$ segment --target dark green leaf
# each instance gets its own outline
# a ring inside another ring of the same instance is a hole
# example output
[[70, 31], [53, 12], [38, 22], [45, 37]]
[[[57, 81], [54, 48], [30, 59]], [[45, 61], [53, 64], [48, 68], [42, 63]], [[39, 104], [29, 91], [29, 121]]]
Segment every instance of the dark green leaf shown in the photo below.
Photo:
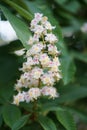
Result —
[[38, 119], [39, 124], [40, 123], [44, 130], [57, 130], [57, 129], [54, 123], [50, 118], [42, 116], [39, 116]]
[[87, 97], [87, 88], [83, 86], [82, 87], [78, 86], [68, 85], [70, 86], [64, 86], [59, 88], [60, 97], [54, 101], [57, 102], [61, 102], [59, 103], [65, 102], [69, 102], [77, 100], [82, 98]]
[[22, 117], [15, 122], [12, 127], [12, 130], [18, 130], [24, 126], [28, 120], [29, 119], [29, 115], [26, 115]]
[[87, 123], [87, 112], [83, 111], [85, 110], [76, 109], [78, 108], [69, 107], [65, 107], [67, 110], [68, 111], [75, 115], [77, 117], [81, 120]]
[[3, 108], [3, 114], [2, 112], [4, 120], [6, 124], [10, 127], [12, 127], [15, 122], [20, 118], [21, 114], [20, 110], [15, 106], [13, 105], [5, 105]]
[[72, 116], [68, 111], [62, 109], [58, 109], [60, 110], [57, 110], [56, 115], [58, 120], [66, 129], [67, 130], [76, 130], [76, 128], [73, 117]]

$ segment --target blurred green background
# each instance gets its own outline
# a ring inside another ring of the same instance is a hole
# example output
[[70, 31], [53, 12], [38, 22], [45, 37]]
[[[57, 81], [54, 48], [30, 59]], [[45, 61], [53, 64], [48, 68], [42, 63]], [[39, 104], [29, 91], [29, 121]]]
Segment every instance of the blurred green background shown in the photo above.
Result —
[[[52, 24], [57, 27], [54, 33], [58, 36], [59, 41], [57, 45], [58, 49], [61, 50], [60, 60], [61, 62], [62, 80], [58, 83], [55, 86], [60, 94], [59, 98], [51, 101], [51, 100], [42, 99], [38, 101], [38, 111], [46, 115], [53, 120], [56, 125], [57, 130], [75, 130], [74, 123], [72, 123], [72, 119], [75, 122], [77, 130], [87, 130], [87, 0], [0, 0], [0, 4], [1, 16], [2, 20], [8, 19], [16, 32], [19, 39], [8, 44], [9, 45], [0, 46], [0, 130], [10, 130], [10, 128], [13, 130], [18, 130], [17, 128], [13, 129], [14, 123], [20, 118], [26, 122], [27, 118], [22, 117], [27, 114], [26, 111], [30, 112], [32, 108], [32, 104], [22, 104], [18, 107], [11, 105], [13, 97], [14, 89], [14, 84], [16, 83], [16, 79], [19, 77], [20, 73], [18, 69], [22, 66], [23, 60], [24, 60], [22, 56], [19, 57], [13, 54], [14, 51], [20, 49], [24, 46], [27, 48], [26, 43], [30, 35], [29, 28], [29, 24], [35, 12], [39, 12], [42, 13], [49, 18], [49, 20]], [[24, 130], [33, 130], [37, 127], [38, 130], [42, 130], [43, 129], [37, 121], [33, 123], [29, 122], [24, 126], [22, 121], [19, 129]], [[70, 112], [71, 115], [68, 115], [67, 112]], [[61, 114], [60, 108], [63, 110]], [[73, 115], [73, 119], [69, 116]], [[59, 113], [54, 110], [59, 110]], [[51, 129], [44, 129], [46, 130], [52, 130]]]

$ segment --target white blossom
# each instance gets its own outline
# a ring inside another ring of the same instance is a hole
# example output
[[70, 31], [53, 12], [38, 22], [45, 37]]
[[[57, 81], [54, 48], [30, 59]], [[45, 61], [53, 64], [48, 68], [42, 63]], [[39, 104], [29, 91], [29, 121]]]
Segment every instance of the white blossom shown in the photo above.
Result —
[[46, 34], [45, 40], [50, 43], [53, 43], [57, 42], [58, 39], [57, 38], [54, 34], [50, 33], [48, 34]]
[[41, 75], [41, 79], [43, 83], [43, 84], [48, 85], [53, 85], [55, 81], [52, 75], [53, 74], [45, 73], [44, 73], [42, 77]]
[[41, 68], [35, 67], [32, 71], [32, 77], [35, 79], [39, 79], [43, 73], [43, 70]]
[[55, 27], [51, 25], [51, 23], [47, 21], [45, 23], [45, 27], [48, 31], [49, 30], [55, 29]]
[[42, 95], [46, 96], [50, 96], [50, 98], [54, 98], [59, 96], [56, 90], [57, 89], [53, 87], [49, 87], [45, 86], [46, 87], [43, 87], [41, 91]]
[[20, 102], [24, 102], [24, 94], [19, 92], [15, 97], [14, 95], [14, 99], [13, 104], [19, 105]]
[[45, 53], [42, 53], [40, 56], [39, 60], [40, 60], [42, 66], [45, 67], [49, 65], [50, 60], [49, 56]]
[[35, 99], [36, 99], [41, 96], [41, 92], [39, 88], [30, 88], [28, 92], [31, 102], [32, 101]]
[[57, 47], [51, 44], [48, 44], [48, 53], [54, 55], [58, 54], [58, 52]]
[[23, 64], [22, 68], [20, 70], [23, 72], [20, 77], [15, 86], [15, 90], [19, 93], [15, 96], [14, 97], [14, 104], [19, 105], [19, 103], [25, 101], [26, 103], [30, 103], [28, 102], [36, 100], [41, 96], [46, 96], [51, 98], [55, 98], [59, 96], [58, 95], [56, 88], [53, 87], [54, 84], [62, 78], [60, 69], [59, 68], [59, 67], [61, 64], [58, 57], [59, 52], [57, 49], [56, 45], [53, 45], [57, 42], [57, 38], [52, 32], [52, 30], [55, 29], [55, 26], [52, 26], [47, 17], [42, 14], [38, 13], [35, 13], [34, 18], [31, 22], [30, 30], [31, 30], [34, 35], [31, 37], [29, 39], [27, 43], [31, 47], [26, 51], [26, 55], [25, 56], [26, 60]]

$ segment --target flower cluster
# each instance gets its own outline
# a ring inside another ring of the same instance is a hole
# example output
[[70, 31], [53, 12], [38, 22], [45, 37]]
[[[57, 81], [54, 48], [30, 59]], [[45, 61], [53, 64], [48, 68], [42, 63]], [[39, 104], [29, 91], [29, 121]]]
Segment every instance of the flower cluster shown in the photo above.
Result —
[[35, 13], [35, 17], [34, 18], [31, 22], [30, 27], [31, 32], [32, 30], [33, 35], [34, 36], [29, 38], [28, 44], [30, 47], [30, 48], [26, 53], [26, 62], [23, 63], [23, 67], [21, 69], [22, 73], [23, 72], [18, 81], [17, 79], [17, 83], [15, 86], [15, 90], [18, 91], [18, 94], [14, 96], [14, 100], [13, 103], [17, 105], [19, 105], [20, 102], [24, 102], [24, 101], [28, 103], [28, 102], [36, 100], [41, 96], [48, 96], [49, 98], [53, 98], [58, 97], [58, 94], [55, 87], [52, 86], [61, 78], [61, 77], [59, 68], [60, 64], [58, 57], [59, 52], [60, 53], [55, 45], [55, 44], [58, 40], [56, 36], [52, 33], [52, 30], [56, 28], [55, 27], [51, 25], [46, 16], [43, 16], [43, 14], [37, 13]]

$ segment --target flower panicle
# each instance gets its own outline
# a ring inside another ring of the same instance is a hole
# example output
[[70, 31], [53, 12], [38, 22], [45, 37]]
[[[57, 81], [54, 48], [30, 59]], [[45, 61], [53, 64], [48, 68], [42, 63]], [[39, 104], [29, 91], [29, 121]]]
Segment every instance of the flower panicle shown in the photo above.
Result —
[[57, 49], [56, 45], [55, 44], [58, 40], [56, 36], [52, 33], [52, 30], [55, 29], [55, 26], [52, 26], [47, 17], [42, 14], [38, 13], [35, 13], [34, 18], [31, 22], [30, 25], [30, 29], [33, 34], [34, 35], [30, 37], [28, 42], [27, 43], [30, 47], [30, 48], [26, 53], [26, 62], [24, 62], [22, 67], [21, 70], [23, 72], [20, 77], [20, 78], [15, 85], [15, 89], [18, 93], [18, 94], [14, 96], [13, 103], [14, 104], [19, 105], [20, 102], [24, 102], [28, 103], [31, 101], [37, 100], [38, 98], [42, 96], [46, 96], [53, 99], [59, 96], [55, 87], [53, 87], [54, 84], [61, 79], [61, 76], [59, 66], [61, 65], [59, 60], [58, 55], [60, 53]]

